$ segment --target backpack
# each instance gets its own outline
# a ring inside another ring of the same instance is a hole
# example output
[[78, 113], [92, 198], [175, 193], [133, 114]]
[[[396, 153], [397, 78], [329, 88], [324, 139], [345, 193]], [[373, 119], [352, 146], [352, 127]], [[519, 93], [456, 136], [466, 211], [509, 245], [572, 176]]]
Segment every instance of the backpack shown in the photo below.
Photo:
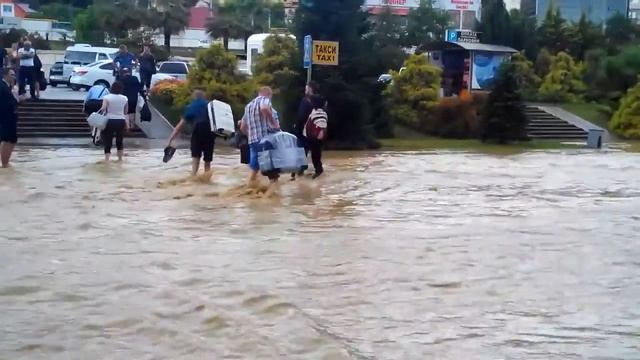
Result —
[[[319, 140], [323, 140], [327, 135], [326, 129], [327, 131], [328, 115], [323, 109], [319, 108], [315, 109], [311, 112], [303, 130], [303, 136], [313, 139]], [[320, 132], [324, 130], [323, 138], [320, 137]]]

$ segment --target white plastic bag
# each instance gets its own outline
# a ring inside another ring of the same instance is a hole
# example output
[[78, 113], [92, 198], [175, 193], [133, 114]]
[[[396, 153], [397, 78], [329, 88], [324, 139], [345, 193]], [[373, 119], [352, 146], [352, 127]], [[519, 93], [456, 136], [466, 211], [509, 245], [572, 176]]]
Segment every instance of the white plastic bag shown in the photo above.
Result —
[[93, 112], [87, 119], [87, 123], [88, 121], [89, 125], [95, 128], [102, 130], [106, 127], [108, 120], [106, 116], [98, 112]]

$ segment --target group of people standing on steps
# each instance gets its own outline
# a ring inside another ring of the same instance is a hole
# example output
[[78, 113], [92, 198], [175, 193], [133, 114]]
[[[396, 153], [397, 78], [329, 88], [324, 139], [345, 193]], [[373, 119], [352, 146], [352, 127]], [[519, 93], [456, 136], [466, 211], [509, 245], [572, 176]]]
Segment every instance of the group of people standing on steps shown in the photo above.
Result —
[[0, 69], [9, 68], [13, 69], [16, 75], [16, 82], [18, 86], [18, 95], [23, 98], [26, 94], [26, 86], [29, 85], [31, 99], [35, 100], [40, 98], [40, 87], [45, 84], [46, 80], [42, 74], [42, 63], [35, 48], [33, 48], [32, 44], [27, 37], [23, 37], [19, 42], [13, 45], [9, 53], [4, 48], [0, 48]]

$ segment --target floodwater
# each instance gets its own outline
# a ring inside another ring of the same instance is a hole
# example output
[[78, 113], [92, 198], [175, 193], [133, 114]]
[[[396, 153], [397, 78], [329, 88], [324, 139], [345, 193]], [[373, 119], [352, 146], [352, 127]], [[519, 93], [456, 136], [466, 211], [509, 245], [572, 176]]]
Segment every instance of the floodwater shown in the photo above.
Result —
[[533, 152], [506, 157], [454, 152], [424, 153], [346, 153], [329, 156], [327, 176], [317, 181], [283, 182], [275, 194], [268, 198], [238, 188], [247, 174], [230, 151], [216, 156], [216, 170], [210, 184], [182, 180], [189, 167], [188, 151], [180, 150], [170, 165], [161, 164], [161, 150], [131, 150], [124, 164], [99, 164], [99, 149], [38, 149], [18, 151], [14, 169], [0, 172], [0, 359], [522, 359], [640, 359], [640, 156], [621, 152]]

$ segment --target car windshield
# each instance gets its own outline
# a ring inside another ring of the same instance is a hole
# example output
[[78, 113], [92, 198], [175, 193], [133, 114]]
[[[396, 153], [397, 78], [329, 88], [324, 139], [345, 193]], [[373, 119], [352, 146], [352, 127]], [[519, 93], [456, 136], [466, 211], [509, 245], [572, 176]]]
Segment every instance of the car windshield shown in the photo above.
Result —
[[67, 64], [81, 64], [81, 65], [94, 63], [96, 59], [96, 52], [71, 51], [66, 51], [65, 56], [64, 62]]
[[103, 62], [94, 62], [92, 63], [85, 66], [87, 67], [94, 67], [102, 63]]
[[159, 73], [172, 74], [187, 74], [187, 70], [184, 63], [163, 63], [160, 67], [158, 71]]

